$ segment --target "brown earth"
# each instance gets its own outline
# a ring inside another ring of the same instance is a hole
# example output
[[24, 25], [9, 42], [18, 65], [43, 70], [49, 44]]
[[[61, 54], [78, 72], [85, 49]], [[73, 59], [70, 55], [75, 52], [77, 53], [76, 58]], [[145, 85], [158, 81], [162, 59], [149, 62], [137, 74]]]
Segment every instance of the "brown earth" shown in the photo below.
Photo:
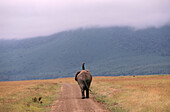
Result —
[[81, 94], [79, 86], [75, 84], [69, 83], [63, 83], [62, 86], [61, 94], [59, 99], [55, 102], [53, 104], [51, 110], [51, 112], [109, 112], [108, 110], [104, 109], [103, 105], [94, 101], [92, 96], [91, 94], [89, 99], [81, 99]]

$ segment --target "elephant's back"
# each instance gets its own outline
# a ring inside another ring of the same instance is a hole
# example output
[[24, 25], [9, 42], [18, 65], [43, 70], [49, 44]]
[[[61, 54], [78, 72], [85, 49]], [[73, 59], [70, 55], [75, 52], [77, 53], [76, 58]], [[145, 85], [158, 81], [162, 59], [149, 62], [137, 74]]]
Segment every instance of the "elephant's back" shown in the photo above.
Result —
[[91, 80], [92, 78], [92, 76], [89, 70], [82, 70], [78, 75], [77, 77], [79, 77], [79, 79], [82, 79], [85, 80], [83, 79], [87, 80]]

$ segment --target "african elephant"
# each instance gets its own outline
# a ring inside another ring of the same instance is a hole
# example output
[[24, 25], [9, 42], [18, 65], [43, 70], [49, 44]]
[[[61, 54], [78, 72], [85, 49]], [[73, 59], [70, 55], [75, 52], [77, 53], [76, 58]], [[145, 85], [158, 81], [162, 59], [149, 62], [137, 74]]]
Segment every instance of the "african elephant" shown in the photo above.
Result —
[[83, 70], [77, 72], [75, 76], [75, 79], [78, 83], [80, 87], [82, 95], [82, 99], [84, 99], [85, 98], [84, 91], [85, 89], [86, 91], [86, 98], [90, 98], [89, 97], [89, 90], [92, 79], [92, 76], [89, 70], [85, 70], [84, 66], [85, 62], [84, 64], [83, 62], [82, 67]]

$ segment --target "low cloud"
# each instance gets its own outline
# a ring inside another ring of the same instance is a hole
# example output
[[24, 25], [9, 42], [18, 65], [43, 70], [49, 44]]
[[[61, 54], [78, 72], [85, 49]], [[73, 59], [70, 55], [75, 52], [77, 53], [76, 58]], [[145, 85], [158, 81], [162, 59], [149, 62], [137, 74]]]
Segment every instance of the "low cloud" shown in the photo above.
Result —
[[23, 38], [52, 34], [60, 31], [78, 28], [80, 27], [103, 26], [130, 26], [139, 29], [149, 27], [159, 27], [170, 23], [170, 6], [169, 8], [170, 1], [168, 0], [109, 0], [106, 1], [102, 0], [82, 0], [84, 1], [76, 0], [46, 0], [27, 0], [29, 1], [17, 0], [12, 1], [10, 0], [0, 1], [0, 16], [1, 14], [0, 23], [0, 39]]

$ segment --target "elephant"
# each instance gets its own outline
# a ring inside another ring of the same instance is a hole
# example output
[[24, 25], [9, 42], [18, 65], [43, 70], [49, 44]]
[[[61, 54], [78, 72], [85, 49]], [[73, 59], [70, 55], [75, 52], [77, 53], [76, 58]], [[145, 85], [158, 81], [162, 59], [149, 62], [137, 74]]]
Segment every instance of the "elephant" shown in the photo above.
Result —
[[82, 66], [82, 70], [81, 71], [77, 71], [76, 76], [75, 74], [75, 79], [78, 83], [81, 90], [82, 95], [82, 99], [84, 99], [85, 97], [84, 92], [86, 89], [86, 98], [90, 98], [89, 97], [89, 90], [92, 79], [92, 76], [89, 70], [85, 70], [84, 64], [85, 64], [83, 61]]

